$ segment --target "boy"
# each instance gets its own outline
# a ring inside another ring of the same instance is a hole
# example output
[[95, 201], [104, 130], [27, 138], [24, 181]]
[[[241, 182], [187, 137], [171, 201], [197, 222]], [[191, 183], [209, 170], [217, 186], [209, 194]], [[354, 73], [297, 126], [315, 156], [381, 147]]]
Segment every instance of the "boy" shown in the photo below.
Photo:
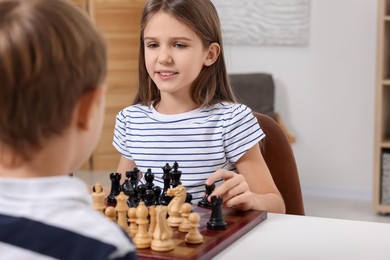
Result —
[[88, 157], [96, 146], [102, 127], [105, 97], [106, 47], [101, 35], [84, 14], [71, 4], [63, 0], [0, 0], [0, 259], [135, 259], [135, 248], [123, 230], [92, 208], [89, 195], [85, 185], [80, 180], [67, 176], [71, 172], [76, 171]]

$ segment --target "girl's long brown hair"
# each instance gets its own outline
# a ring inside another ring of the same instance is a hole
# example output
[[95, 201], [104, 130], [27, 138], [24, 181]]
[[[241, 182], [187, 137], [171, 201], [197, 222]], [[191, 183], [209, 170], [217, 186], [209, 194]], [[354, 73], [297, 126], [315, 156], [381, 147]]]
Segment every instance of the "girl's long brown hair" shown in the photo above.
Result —
[[220, 53], [215, 63], [210, 66], [204, 66], [192, 86], [192, 98], [195, 103], [203, 107], [215, 104], [223, 101], [236, 102], [228, 77], [223, 54], [222, 36], [219, 18], [216, 9], [210, 0], [148, 0], [145, 4], [142, 15], [140, 29], [139, 73], [139, 85], [138, 92], [133, 103], [136, 104], [150, 105], [154, 101], [159, 101], [161, 97], [158, 88], [147, 73], [144, 56], [145, 55], [144, 36], [144, 31], [147, 24], [153, 15], [160, 11], [169, 14], [185, 24], [190, 28], [201, 38], [204, 48], [208, 48], [212, 42], [220, 45]]

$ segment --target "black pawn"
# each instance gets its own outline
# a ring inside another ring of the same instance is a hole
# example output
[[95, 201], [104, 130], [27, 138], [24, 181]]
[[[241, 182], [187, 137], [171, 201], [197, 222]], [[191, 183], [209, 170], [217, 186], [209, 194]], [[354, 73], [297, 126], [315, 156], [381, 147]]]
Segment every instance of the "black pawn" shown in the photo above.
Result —
[[120, 193], [121, 189], [120, 184], [121, 174], [119, 173], [111, 173], [110, 175], [111, 185], [111, 189], [110, 193], [107, 197], [107, 207], [110, 206], [111, 206], [115, 207], [117, 202], [116, 201], [115, 196], [116, 196]]
[[146, 189], [146, 185], [142, 184], [141, 184], [137, 186], [138, 200], [140, 201], [144, 201], [145, 203], [145, 198], [147, 187]]
[[208, 198], [211, 193], [212, 193], [215, 188], [215, 184], [214, 183], [211, 185], [205, 185], [206, 192], [205, 193], [204, 197], [198, 202], [198, 206], [200, 207], [207, 208], [211, 208], [213, 207], [212, 203], [208, 201]]
[[160, 205], [160, 199], [161, 191], [162, 191], [160, 187], [158, 186], [154, 186], [152, 189], [154, 193], [154, 205]]
[[173, 165], [173, 170], [171, 172], [171, 184], [173, 188], [177, 187], [177, 186], [182, 184], [180, 180], [182, 173], [182, 172], [178, 170], [179, 165], [178, 164], [176, 161]]
[[223, 217], [222, 210], [222, 204], [223, 200], [222, 197], [218, 196], [212, 196], [211, 198], [212, 208], [212, 212], [210, 218], [208, 223], [207, 221], [207, 227], [208, 229], [219, 230], [223, 230], [227, 228], [227, 224], [224, 219]]
[[145, 192], [145, 205], [148, 207], [152, 205], [154, 205], [154, 199], [155, 195], [153, 189], [147, 189]]

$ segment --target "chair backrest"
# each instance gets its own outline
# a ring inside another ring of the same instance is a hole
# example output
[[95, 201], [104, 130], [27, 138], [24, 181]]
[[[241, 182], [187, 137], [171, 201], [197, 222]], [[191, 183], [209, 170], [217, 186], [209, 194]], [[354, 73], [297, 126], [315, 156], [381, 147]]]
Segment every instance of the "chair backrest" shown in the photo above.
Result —
[[291, 146], [285, 134], [277, 123], [269, 116], [257, 112], [253, 112], [266, 136], [260, 143], [261, 152], [270, 171], [275, 183], [281, 194], [284, 200], [286, 208], [286, 214], [303, 215], [305, 214], [303, 201], [297, 166]]
[[273, 78], [271, 74], [258, 72], [260, 73], [229, 74], [229, 79], [235, 95], [238, 99], [238, 102], [246, 105], [252, 109], [252, 110], [275, 118], [274, 114], [275, 112], [274, 106], [275, 94], [275, 86]]

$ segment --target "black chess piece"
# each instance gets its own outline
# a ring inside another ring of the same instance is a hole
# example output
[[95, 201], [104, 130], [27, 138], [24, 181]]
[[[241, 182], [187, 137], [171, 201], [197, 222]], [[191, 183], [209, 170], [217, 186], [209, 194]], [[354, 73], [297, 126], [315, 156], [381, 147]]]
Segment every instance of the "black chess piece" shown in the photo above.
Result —
[[182, 184], [180, 180], [182, 173], [182, 172], [178, 170], [179, 165], [178, 164], [176, 161], [173, 165], [171, 173], [171, 185], [173, 188], [177, 187], [177, 186]]
[[146, 189], [145, 194], [145, 205], [148, 207], [152, 205], [154, 205], [154, 199], [155, 195], [153, 189]]
[[204, 197], [198, 202], [198, 206], [200, 207], [207, 208], [212, 208], [213, 206], [211, 202], [209, 202], [208, 198], [211, 193], [212, 193], [215, 188], [215, 184], [214, 183], [211, 185], [205, 185], [206, 192], [205, 193]]
[[192, 194], [187, 192], [186, 194], [186, 198], [185, 203], [187, 203], [192, 204], [192, 200], [193, 198]]
[[138, 185], [137, 189], [138, 197], [138, 201], [144, 201], [145, 203], [146, 193], [147, 189], [145, 184], [142, 184]]
[[111, 185], [111, 189], [110, 193], [107, 197], [107, 207], [110, 206], [111, 206], [115, 207], [117, 202], [116, 201], [115, 196], [116, 196], [120, 193], [121, 189], [120, 184], [121, 174], [119, 173], [111, 173], [110, 175]]
[[162, 178], [164, 182], [164, 187], [162, 193], [160, 197], [160, 204], [163, 205], [168, 205], [172, 198], [168, 195], [167, 196], [167, 191], [170, 187], [171, 181], [171, 167], [167, 162], [166, 165], [162, 168], [163, 170], [163, 174]]
[[154, 175], [151, 170], [152, 169], [147, 169], [147, 170], [144, 175], [144, 178], [146, 182], [146, 186], [148, 190], [151, 190], [152, 189], [154, 185], [153, 181], [154, 179]]
[[130, 185], [131, 185], [134, 192], [134, 195], [132, 199], [137, 206], [138, 204], [138, 195], [137, 188], [139, 180], [140, 171], [136, 166], [134, 169], [130, 171], [126, 171], [126, 177], [129, 178]]
[[160, 199], [161, 191], [162, 191], [160, 187], [158, 186], [154, 186], [152, 189], [154, 193], [154, 205], [160, 205]]
[[128, 200], [127, 203], [129, 207], [136, 207], [138, 203], [138, 202], [135, 196], [135, 191], [132, 186], [129, 179], [126, 179], [122, 185], [121, 188], [124, 193], [124, 194], [128, 196]]
[[138, 199], [136, 197], [135, 192], [132, 188], [128, 193], [128, 197], [129, 196], [127, 204], [129, 205], [127, 206], [131, 208], [133, 207], [137, 207], [138, 205]]
[[222, 207], [223, 198], [219, 196], [212, 196], [211, 199], [212, 208], [212, 212], [209, 220], [207, 223], [207, 227], [208, 229], [219, 230], [223, 230], [227, 228], [227, 224], [223, 218]]
[[140, 171], [136, 166], [134, 169], [130, 171], [126, 171], [126, 177], [130, 179], [130, 182], [134, 190], [136, 190], [139, 180]]

